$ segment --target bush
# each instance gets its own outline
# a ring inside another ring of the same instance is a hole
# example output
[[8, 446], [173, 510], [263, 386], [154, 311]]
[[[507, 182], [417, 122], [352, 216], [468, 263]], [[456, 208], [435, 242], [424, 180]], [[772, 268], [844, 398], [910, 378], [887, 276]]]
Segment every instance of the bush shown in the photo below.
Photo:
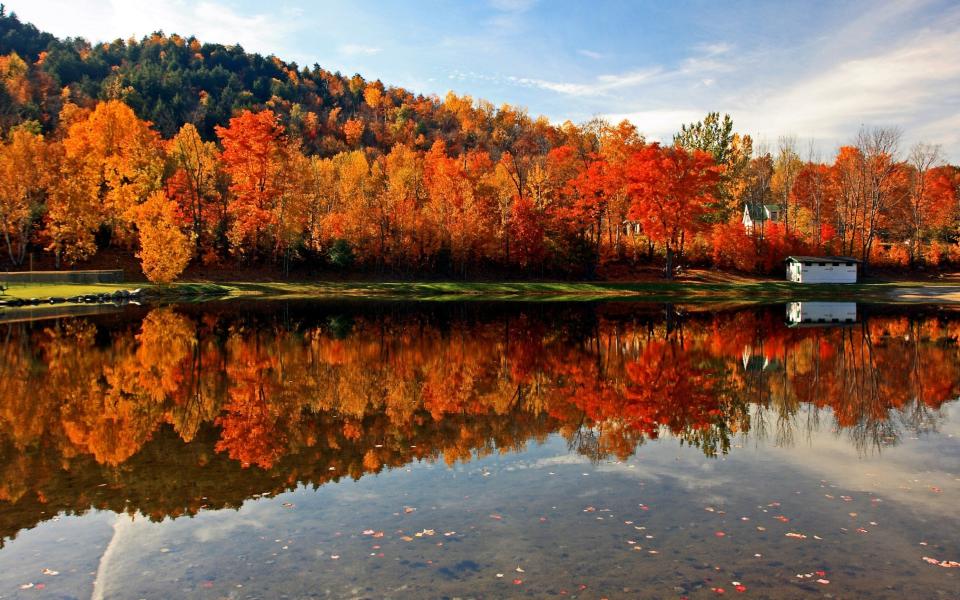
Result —
[[355, 254], [352, 245], [347, 240], [341, 239], [336, 239], [328, 252], [328, 260], [331, 265], [341, 270], [345, 270], [351, 267], [355, 261]]

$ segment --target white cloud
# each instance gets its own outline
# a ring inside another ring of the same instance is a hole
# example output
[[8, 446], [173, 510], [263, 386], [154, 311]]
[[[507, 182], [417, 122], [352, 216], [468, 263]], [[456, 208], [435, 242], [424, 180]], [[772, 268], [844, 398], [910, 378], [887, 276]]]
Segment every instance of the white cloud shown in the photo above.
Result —
[[[873, 55], [842, 60], [820, 72], [798, 80], [753, 104], [746, 102], [741, 111], [742, 119], [752, 130], [767, 133], [796, 133], [800, 135], [834, 139], [852, 136], [860, 123], [898, 125], [909, 132], [931, 117], [948, 120], [960, 110], [960, 60], [960, 31], [928, 32], [909, 38], [887, 50]], [[942, 130], [938, 135], [951, 133]]]
[[158, 30], [187, 36], [194, 35], [203, 42], [213, 42], [225, 44], [239, 44], [247, 50], [267, 54], [274, 53], [289, 58], [292, 53], [286, 51], [285, 40], [294, 28], [288, 12], [278, 11], [248, 14], [243, 14], [224, 4], [210, 0], [193, 3], [182, 0], [99, 0], [81, 3], [70, 0], [48, 0], [44, 2], [26, 2], [22, 5], [7, 6], [9, 10], [16, 12], [22, 20], [34, 23], [41, 29], [62, 37], [82, 36], [93, 42], [142, 37]]
[[662, 109], [644, 110], [627, 113], [611, 113], [603, 116], [612, 122], [618, 122], [626, 119], [635, 125], [641, 133], [645, 135], [648, 141], [659, 141], [665, 143], [671, 142], [673, 134], [679, 130], [681, 124], [692, 122], [702, 119], [706, 113], [701, 109], [696, 108], [674, 109]]

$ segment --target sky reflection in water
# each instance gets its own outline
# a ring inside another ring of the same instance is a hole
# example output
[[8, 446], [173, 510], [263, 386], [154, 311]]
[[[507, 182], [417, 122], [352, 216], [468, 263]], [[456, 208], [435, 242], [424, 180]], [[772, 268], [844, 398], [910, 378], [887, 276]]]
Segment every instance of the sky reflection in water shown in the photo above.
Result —
[[0, 325], [0, 361], [5, 391], [0, 404], [0, 597], [228, 597], [715, 597], [719, 592], [747, 597], [958, 597], [960, 570], [925, 562], [960, 560], [960, 521], [956, 398], [960, 389], [959, 316], [929, 308], [860, 307], [855, 324], [789, 327], [784, 306], [735, 310], [636, 304], [430, 304], [268, 302], [248, 305], [179, 306], [82, 319]]

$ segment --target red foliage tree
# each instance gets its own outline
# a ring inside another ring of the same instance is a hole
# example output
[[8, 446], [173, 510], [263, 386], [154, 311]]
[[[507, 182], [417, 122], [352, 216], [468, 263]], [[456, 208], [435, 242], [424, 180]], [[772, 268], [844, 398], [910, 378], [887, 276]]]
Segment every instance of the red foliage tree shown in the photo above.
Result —
[[627, 166], [628, 191], [631, 198], [629, 217], [640, 222], [647, 236], [655, 242], [666, 245], [666, 276], [672, 279], [674, 251], [682, 252], [685, 238], [703, 228], [703, 216], [709, 203], [713, 202], [719, 180], [719, 170], [710, 154], [698, 150], [691, 153], [679, 147], [661, 147], [657, 143], [645, 147], [631, 156]]

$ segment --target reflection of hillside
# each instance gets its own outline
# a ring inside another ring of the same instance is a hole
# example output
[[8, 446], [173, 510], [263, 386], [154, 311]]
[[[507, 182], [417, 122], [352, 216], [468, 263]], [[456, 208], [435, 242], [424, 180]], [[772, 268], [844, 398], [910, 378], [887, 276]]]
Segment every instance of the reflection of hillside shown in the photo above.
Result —
[[0, 372], [5, 388], [0, 401], [0, 534], [8, 536], [60, 512], [83, 512], [91, 507], [140, 512], [154, 518], [192, 514], [201, 508], [233, 507], [257, 493], [277, 493], [303, 482], [318, 485], [344, 476], [357, 477], [424, 458], [454, 462], [499, 449], [513, 449], [559, 431], [577, 451], [595, 459], [629, 456], [641, 443], [666, 432], [712, 455], [728, 451], [732, 435], [746, 432], [787, 444], [802, 430], [817, 426], [821, 408], [829, 408], [834, 428], [845, 430], [858, 447], [895, 442], [902, 430], [935, 426], [939, 405], [958, 395], [960, 363], [956, 344], [960, 321], [938, 317], [868, 314], [856, 326], [840, 329], [790, 329], [784, 325], [781, 311], [759, 310], [700, 315], [618, 305], [495, 309], [487, 307], [438, 307], [406, 313], [402, 306], [342, 309], [293, 305], [281, 311], [203, 312], [206, 308], [156, 309], [134, 322], [120, 318], [6, 325], [0, 331]]

